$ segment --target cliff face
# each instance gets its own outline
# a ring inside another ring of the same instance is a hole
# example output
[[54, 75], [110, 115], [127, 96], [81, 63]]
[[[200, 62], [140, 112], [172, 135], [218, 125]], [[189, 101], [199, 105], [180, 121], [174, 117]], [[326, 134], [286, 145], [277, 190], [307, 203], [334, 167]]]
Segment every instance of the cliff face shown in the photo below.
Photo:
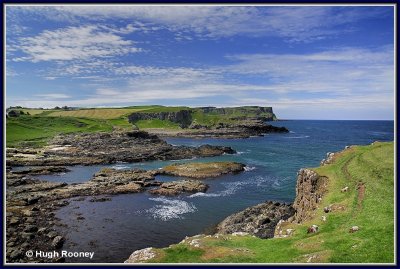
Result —
[[133, 123], [139, 120], [149, 120], [153, 119], [168, 120], [172, 122], [178, 123], [182, 128], [186, 128], [190, 125], [192, 121], [192, 117], [191, 113], [193, 113], [189, 110], [179, 110], [181, 111], [171, 112], [164, 112], [142, 113], [134, 113], [128, 116], [129, 123]]
[[225, 108], [209, 107], [203, 107], [197, 108], [206, 114], [211, 113], [209, 114], [234, 115], [236, 114], [241, 115], [250, 115], [261, 120], [269, 121], [276, 120], [276, 117], [273, 112], [272, 107], [247, 106], [243, 106], [245, 107], [229, 107]]
[[292, 229], [283, 229], [284, 223], [301, 223], [311, 218], [318, 206], [327, 187], [327, 178], [320, 176], [312, 170], [308, 169], [300, 169], [298, 173], [296, 191], [296, 197], [293, 205], [289, 205], [277, 203], [270, 201], [248, 208], [242, 211], [229, 216], [217, 226], [217, 233], [230, 234], [239, 232], [243, 232], [251, 234], [261, 238], [284, 237], [290, 236]]
[[323, 195], [326, 190], [327, 186], [327, 178], [319, 176], [317, 173], [312, 170], [308, 169], [301, 169], [298, 173], [297, 183], [296, 188], [296, 197], [292, 207], [296, 210], [295, 211], [293, 222], [297, 223], [301, 223], [309, 219], [313, 216], [314, 210], [317, 209], [318, 204], [321, 200]]

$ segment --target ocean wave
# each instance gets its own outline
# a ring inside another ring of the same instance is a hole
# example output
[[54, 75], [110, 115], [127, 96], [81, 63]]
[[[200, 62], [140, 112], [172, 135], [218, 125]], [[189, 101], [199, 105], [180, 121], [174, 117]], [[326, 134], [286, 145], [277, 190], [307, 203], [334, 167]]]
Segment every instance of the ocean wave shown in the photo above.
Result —
[[153, 201], [161, 203], [145, 211], [146, 213], [151, 215], [153, 218], [158, 219], [165, 221], [172, 219], [183, 219], [183, 214], [192, 213], [198, 209], [192, 204], [182, 200], [165, 198], [166, 197], [159, 197], [157, 198], [148, 198]]

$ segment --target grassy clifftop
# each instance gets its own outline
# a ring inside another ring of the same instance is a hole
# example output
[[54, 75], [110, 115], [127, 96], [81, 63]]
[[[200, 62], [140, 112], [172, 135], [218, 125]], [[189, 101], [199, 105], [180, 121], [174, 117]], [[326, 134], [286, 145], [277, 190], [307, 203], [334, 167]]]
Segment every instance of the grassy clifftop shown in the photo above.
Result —
[[[328, 178], [327, 191], [323, 197], [318, 209], [313, 212], [314, 217], [302, 224], [288, 224], [284, 229], [294, 229], [293, 235], [285, 238], [261, 239], [250, 236], [218, 235], [210, 236], [201, 235], [196, 237], [187, 238], [184, 242], [162, 249], [152, 249], [150, 257], [146, 262], [181, 263], [302, 263], [310, 262], [315, 263], [394, 263], [394, 142], [389, 143], [377, 143], [367, 146], [355, 146], [335, 155], [334, 163], [313, 169], [321, 176]], [[307, 229], [312, 225], [318, 225], [320, 230], [316, 233], [307, 233]], [[330, 205], [338, 209], [325, 214], [323, 208]], [[358, 226], [359, 230], [350, 234], [349, 230], [354, 226]], [[347, 192], [340, 191], [345, 187], [349, 187]], [[322, 221], [322, 216], [326, 216], [326, 221]], [[364, 187], [358, 188], [361, 183]]]

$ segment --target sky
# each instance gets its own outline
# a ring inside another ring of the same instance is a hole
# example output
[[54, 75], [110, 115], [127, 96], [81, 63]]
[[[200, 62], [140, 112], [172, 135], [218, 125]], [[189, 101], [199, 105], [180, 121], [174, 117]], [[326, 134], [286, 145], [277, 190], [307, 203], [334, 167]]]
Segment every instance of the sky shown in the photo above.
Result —
[[394, 119], [394, 6], [161, 6], [109, 5], [7, 6], [6, 8], [6, 106], [15, 106], [51, 108], [57, 106], [90, 107], [113, 107], [156, 104], [174, 106], [242, 106], [247, 105], [272, 106], [278, 117], [288, 119]]

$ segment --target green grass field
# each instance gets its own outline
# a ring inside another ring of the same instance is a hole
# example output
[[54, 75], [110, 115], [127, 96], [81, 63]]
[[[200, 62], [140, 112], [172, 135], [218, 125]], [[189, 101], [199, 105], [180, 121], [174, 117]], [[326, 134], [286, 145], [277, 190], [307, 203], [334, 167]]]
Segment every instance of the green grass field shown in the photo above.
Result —
[[8, 118], [6, 124], [6, 141], [7, 147], [13, 147], [21, 145], [39, 146], [45, 143], [48, 139], [53, 137], [58, 134], [64, 133], [81, 132], [111, 131], [114, 126], [105, 120], [81, 119], [70, 117], [52, 117], [30, 116], [21, 116], [16, 118]]
[[146, 108], [118, 108], [114, 109], [110, 108], [111, 109], [83, 109], [67, 111], [55, 111], [48, 114], [47, 116], [56, 117], [73, 117], [81, 118], [104, 119], [115, 119], [136, 112], [147, 110]]
[[[195, 248], [186, 243], [177, 244], [164, 249], [156, 249], [158, 256], [147, 262], [184, 263], [296, 263], [316, 262], [321, 263], [394, 263], [394, 255], [394, 142], [390, 143], [378, 143], [368, 146], [358, 146], [339, 154], [335, 163], [314, 169], [321, 175], [329, 178], [328, 191], [316, 212], [315, 218], [300, 225], [290, 224], [286, 227], [295, 229], [293, 236], [288, 238], [261, 239], [248, 236], [224, 236], [224, 239], [204, 236], [197, 238], [201, 247]], [[323, 212], [323, 207], [332, 204], [344, 206], [345, 210], [332, 212], [327, 214]], [[313, 224], [318, 225], [320, 230], [317, 234], [307, 234], [307, 227]], [[357, 188], [360, 181], [365, 185], [365, 192], [361, 196]], [[349, 233], [349, 229], [355, 225], [360, 227], [359, 232]], [[349, 191], [342, 193], [341, 188], [349, 186]], [[321, 220], [322, 214], [327, 216], [326, 223]]]

